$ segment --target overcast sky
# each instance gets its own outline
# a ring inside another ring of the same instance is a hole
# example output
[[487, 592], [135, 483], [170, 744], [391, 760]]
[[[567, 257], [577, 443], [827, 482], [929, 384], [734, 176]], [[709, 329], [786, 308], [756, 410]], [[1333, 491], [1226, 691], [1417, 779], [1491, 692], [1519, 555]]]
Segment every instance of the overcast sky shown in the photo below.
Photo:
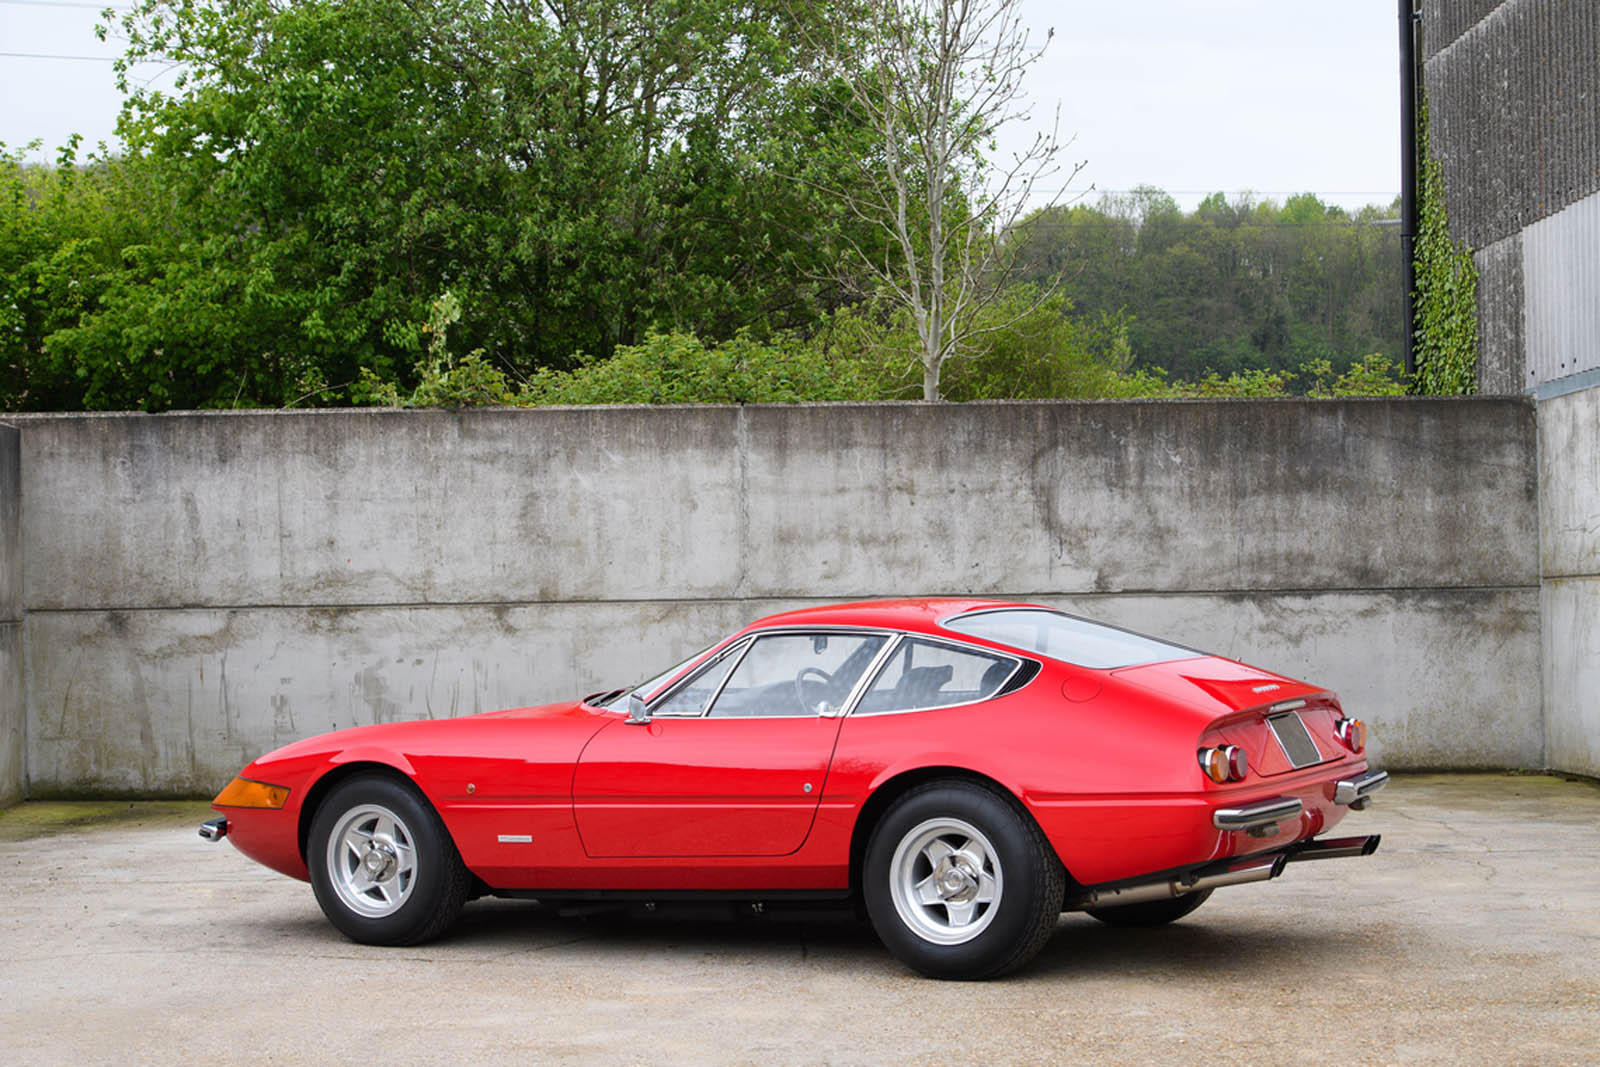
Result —
[[[1399, 190], [1398, 54], [1395, 0], [1020, 0], [1025, 19], [1040, 37], [1053, 26], [1056, 35], [1026, 83], [1040, 119], [1060, 104], [1062, 134], [1077, 137], [1067, 154], [1087, 163], [1072, 190], [1125, 190], [1144, 183], [1164, 188], [1189, 208], [1208, 192], [1251, 190], [1276, 200], [1306, 190], [1345, 207], [1390, 202]], [[115, 42], [99, 43], [92, 32], [102, 5], [91, 0], [0, 0], [0, 141], [13, 150], [38, 137], [46, 146], [32, 158], [54, 158], [53, 148], [78, 132], [87, 146], [113, 139], [118, 97], [109, 60], [119, 52]]]

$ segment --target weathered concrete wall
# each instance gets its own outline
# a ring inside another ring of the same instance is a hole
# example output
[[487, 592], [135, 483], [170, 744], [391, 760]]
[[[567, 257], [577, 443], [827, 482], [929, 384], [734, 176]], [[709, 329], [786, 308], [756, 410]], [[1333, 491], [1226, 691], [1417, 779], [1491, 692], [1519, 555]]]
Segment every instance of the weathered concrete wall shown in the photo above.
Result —
[[290, 739], [336, 726], [542, 702], [631, 681], [750, 618], [802, 602], [906, 593], [981, 593], [1043, 600], [1328, 683], [1376, 724], [1378, 756], [1390, 766], [1542, 766], [1534, 435], [1530, 405], [1514, 400], [1378, 400], [1313, 402], [1122, 402], [43, 417], [22, 423], [29, 778], [34, 790], [212, 791], [245, 760]]
[[1542, 401], [1539, 406], [1541, 497], [1541, 528], [1544, 706], [1548, 759], [1552, 767], [1600, 777], [1600, 389], [1589, 389]]
[[0, 807], [22, 798], [26, 784], [25, 709], [23, 696], [22, 623], [22, 545], [20, 523], [20, 434], [14, 427], [0, 425]]

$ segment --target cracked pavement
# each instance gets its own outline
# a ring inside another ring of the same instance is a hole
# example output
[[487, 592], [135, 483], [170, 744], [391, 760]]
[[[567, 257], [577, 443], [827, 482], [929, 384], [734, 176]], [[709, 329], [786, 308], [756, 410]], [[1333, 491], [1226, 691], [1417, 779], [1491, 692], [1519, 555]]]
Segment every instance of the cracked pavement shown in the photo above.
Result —
[[1221, 890], [1185, 921], [1158, 930], [1117, 930], [1069, 913], [1035, 963], [1011, 979], [981, 984], [927, 982], [898, 966], [864, 926], [843, 918], [711, 920], [665, 916], [568, 918], [523, 902], [476, 901], [446, 939], [409, 949], [368, 948], [345, 941], [323, 920], [309, 888], [195, 836], [201, 808], [34, 835], [5, 832], [23, 819], [0, 815], [0, 1027], [7, 1062], [321, 1062], [369, 1057], [396, 1064], [446, 1061], [657, 1063], [867, 1063], [956, 1059], [1003, 1063], [1186, 1063], [1218, 1055], [1276, 1062], [1435, 1063], [1594, 1063], [1600, 1024], [1600, 785], [1539, 776], [1399, 775], [1369, 811], [1347, 817], [1337, 834], [1383, 833], [1374, 857], [1294, 865], [1276, 882]]

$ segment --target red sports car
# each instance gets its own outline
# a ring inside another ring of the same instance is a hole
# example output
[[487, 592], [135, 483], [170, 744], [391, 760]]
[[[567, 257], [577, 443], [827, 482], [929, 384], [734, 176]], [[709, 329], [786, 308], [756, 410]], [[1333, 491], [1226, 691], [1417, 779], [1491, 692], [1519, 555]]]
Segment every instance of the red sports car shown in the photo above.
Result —
[[945, 979], [994, 977], [1024, 964], [1045, 944], [1062, 910], [1082, 910], [1110, 924], [1158, 925], [1186, 916], [1219, 887], [1274, 878], [1289, 862], [1371, 854], [1379, 837], [1319, 838], [1386, 784], [1387, 773], [1367, 769], [1363, 723], [1344, 714], [1334, 693], [1296, 680], [1042, 607], [989, 600], [919, 599], [812, 608], [765, 618], [636, 687], [551, 706], [348, 729], [292, 744], [253, 761], [213, 802], [221, 814], [200, 830], [274, 869], [310, 882], [329, 921], [355, 941], [411, 944], [444, 932], [470, 897], [488, 894], [564, 902], [653, 902], [692, 896], [750, 903], [851, 901], [864, 910], [887, 948], [916, 972]]

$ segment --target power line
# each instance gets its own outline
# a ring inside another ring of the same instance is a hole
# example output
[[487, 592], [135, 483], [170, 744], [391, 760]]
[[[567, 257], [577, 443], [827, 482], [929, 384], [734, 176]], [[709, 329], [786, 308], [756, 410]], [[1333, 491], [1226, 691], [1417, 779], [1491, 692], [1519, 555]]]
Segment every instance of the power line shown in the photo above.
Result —
[[18, 52], [0, 52], [0, 57], [68, 61], [115, 62], [120, 56], [92, 56], [36, 53]]
[[123, 5], [82, 2], [78, 0], [0, 0], [0, 5], [29, 6], [68, 9], [86, 9], [100, 11], [108, 9], [120, 11], [131, 11], [131, 7]]

